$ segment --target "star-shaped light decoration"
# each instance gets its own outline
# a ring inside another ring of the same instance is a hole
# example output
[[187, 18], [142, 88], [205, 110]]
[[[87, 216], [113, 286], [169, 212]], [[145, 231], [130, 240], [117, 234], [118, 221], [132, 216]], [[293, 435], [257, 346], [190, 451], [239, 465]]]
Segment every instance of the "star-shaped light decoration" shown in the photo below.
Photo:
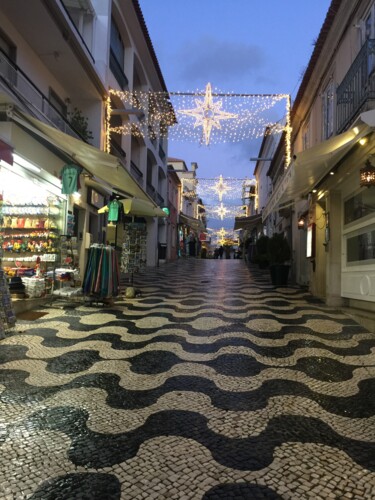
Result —
[[227, 185], [224, 182], [222, 175], [219, 176], [219, 181], [210, 189], [212, 189], [217, 193], [219, 197], [219, 201], [222, 201], [223, 194], [227, 193], [226, 192], [231, 190], [231, 188]]
[[227, 235], [227, 231], [226, 231], [223, 226], [218, 232], [217, 230], [217, 235], [221, 237], [222, 238], [223, 238]]
[[185, 115], [194, 117], [196, 120], [193, 128], [195, 128], [201, 125], [203, 129], [203, 138], [206, 146], [208, 146], [210, 142], [210, 137], [212, 129], [213, 128], [221, 129], [221, 120], [236, 119], [238, 115], [221, 110], [223, 102], [219, 100], [215, 102], [213, 100], [211, 85], [209, 82], [206, 86], [204, 100], [194, 99], [196, 106], [196, 108], [184, 110], [179, 110], [178, 112]]
[[228, 212], [228, 209], [222, 205], [224, 204], [222, 203], [221, 203], [219, 208], [216, 211], [216, 212], [222, 220], [223, 220], [225, 216]]

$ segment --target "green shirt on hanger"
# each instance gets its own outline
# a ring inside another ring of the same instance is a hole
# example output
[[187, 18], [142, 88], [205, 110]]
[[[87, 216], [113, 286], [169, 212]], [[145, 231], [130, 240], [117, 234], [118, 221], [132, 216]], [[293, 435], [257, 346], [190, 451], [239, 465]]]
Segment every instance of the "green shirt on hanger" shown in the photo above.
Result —
[[109, 210], [108, 217], [108, 221], [111, 222], [117, 222], [119, 218], [120, 208], [122, 204], [121, 202], [116, 199], [113, 199], [108, 205]]

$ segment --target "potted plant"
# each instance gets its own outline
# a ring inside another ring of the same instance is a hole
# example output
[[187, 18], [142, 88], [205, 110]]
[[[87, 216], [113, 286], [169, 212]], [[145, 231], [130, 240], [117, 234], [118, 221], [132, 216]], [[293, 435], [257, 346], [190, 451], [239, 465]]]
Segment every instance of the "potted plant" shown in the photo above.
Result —
[[68, 118], [71, 125], [75, 130], [75, 131], [79, 133], [82, 138], [87, 142], [93, 138], [92, 132], [88, 128], [88, 118], [84, 117], [81, 110], [76, 107], [72, 111], [68, 113]]
[[289, 271], [290, 267], [289, 261], [291, 256], [291, 252], [289, 244], [283, 233], [276, 233], [268, 240], [268, 256], [270, 264], [270, 271], [272, 284], [276, 286], [286, 286], [288, 282]]
[[269, 263], [268, 250], [269, 237], [265, 235], [262, 235], [257, 239], [256, 244], [256, 252], [255, 261], [257, 262], [260, 269], [264, 269], [268, 267]]

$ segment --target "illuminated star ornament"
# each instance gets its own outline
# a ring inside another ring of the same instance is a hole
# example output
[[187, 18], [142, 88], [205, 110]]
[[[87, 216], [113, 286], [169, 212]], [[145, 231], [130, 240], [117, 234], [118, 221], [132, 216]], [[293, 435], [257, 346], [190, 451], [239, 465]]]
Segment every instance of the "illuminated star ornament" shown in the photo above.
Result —
[[217, 193], [219, 197], [219, 201], [222, 201], [223, 194], [225, 194], [232, 189], [226, 184], [225, 183], [223, 178], [221, 174], [219, 177], [219, 180], [211, 189], [215, 191], [215, 193]]
[[224, 207], [223, 203], [221, 203], [219, 208], [216, 211], [222, 221], [228, 212], [228, 209], [225, 207]]
[[210, 145], [210, 139], [212, 128], [221, 129], [221, 120], [228, 120], [238, 118], [237, 114], [226, 112], [221, 110], [223, 104], [222, 100], [213, 101], [212, 91], [210, 82], [206, 86], [204, 100], [194, 99], [197, 108], [183, 110], [179, 110], [178, 112], [185, 115], [194, 117], [196, 119], [194, 127], [202, 126], [203, 130], [203, 139], [206, 146]]

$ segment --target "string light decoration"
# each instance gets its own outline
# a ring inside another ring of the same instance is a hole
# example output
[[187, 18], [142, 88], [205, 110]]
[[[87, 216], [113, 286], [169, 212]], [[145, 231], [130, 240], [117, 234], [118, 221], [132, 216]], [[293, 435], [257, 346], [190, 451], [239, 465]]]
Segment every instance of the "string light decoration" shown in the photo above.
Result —
[[219, 206], [213, 205], [204, 205], [205, 209], [205, 213], [207, 218], [217, 220], [231, 219], [231, 220], [235, 217], [245, 216], [246, 214], [243, 209], [244, 205], [228, 205], [224, 206], [223, 202]]
[[[198, 142], [206, 145], [218, 143], [237, 142], [264, 137], [265, 128], [269, 128], [269, 133], [278, 134], [285, 130], [287, 143], [286, 162], [290, 164], [290, 140], [291, 136], [290, 115], [290, 96], [286, 94], [251, 94], [223, 93], [218, 90], [213, 91], [211, 85], [207, 84], [205, 91], [185, 92], [149, 92], [137, 90], [129, 91], [122, 91], [111, 89], [108, 94], [121, 100], [124, 108], [122, 112], [130, 118], [120, 126], [111, 127], [107, 119], [108, 134], [114, 133], [154, 138], [168, 136], [169, 140]], [[107, 115], [111, 115], [110, 102], [107, 99]], [[280, 108], [276, 105], [286, 100], [286, 105]], [[283, 117], [281, 121], [276, 118], [276, 114]], [[203, 128], [203, 142], [201, 127]]]
[[224, 207], [223, 203], [221, 203], [219, 208], [216, 211], [216, 212], [222, 221], [227, 214], [228, 212], [228, 209], [225, 207]]
[[203, 131], [201, 142], [204, 142], [207, 147], [209, 145], [212, 128], [221, 129], [221, 121], [234, 119], [238, 117], [238, 114], [226, 112], [222, 110], [223, 101], [221, 100], [213, 101], [211, 84], [209, 82], [206, 86], [205, 96], [203, 100], [195, 98], [194, 100], [196, 108], [190, 109], [181, 109], [177, 111], [179, 114], [189, 116], [195, 118], [194, 128], [201, 126]]
[[251, 198], [243, 193], [251, 188], [256, 190], [256, 180], [245, 178], [225, 178], [221, 175], [217, 178], [199, 178], [196, 186], [198, 198], [204, 199], [205, 217], [207, 221], [212, 221], [221, 220], [228, 230], [232, 230], [235, 217], [245, 217], [247, 213], [245, 202], [253, 203], [255, 209], [255, 203], [257, 199], [257, 194], [251, 194]]
[[[285, 94], [252, 94], [224, 93], [219, 90], [211, 91], [211, 97], [219, 99], [220, 109], [225, 109], [225, 112], [237, 116], [230, 119], [224, 119], [220, 127], [212, 127], [209, 139], [209, 144], [236, 142], [263, 137], [265, 129], [269, 126], [269, 133], [280, 134], [284, 129], [284, 124], [280, 123], [276, 116], [284, 116], [287, 111], [286, 104], [276, 109], [276, 105], [286, 100], [289, 96]], [[204, 99], [199, 102], [203, 103], [206, 93], [198, 90], [194, 92], [171, 92], [170, 96], [178, 118], [178, 123], [169, 129], [169, 136], [171, 140], [183, 141], [187, 140], [202, 143], [202, 135], [197, 122], [192, 121], [204, 108], [204, 103], [200, 109], [197, 102], [199, 97]], [[195, 112], [184, 113], [186, 110]]]
[[211, 199], [215, 201], [215, 205], [217, 199], [220, 203], [224, 197], [227, 201], [231, 200], [234, 201], [242, 199], [242, 186], [245, 179], [241, 178], [236, 178], [224, 177], [221, 175], [217, 178], [199, 178], [197, 189], [199, 196], [203, 198], [210, 203]]
[[105, 136], [105, 151], [110, 154], [111, 148], [111, 127], [110, 120], [112, 112], [111, 97], [108, 95], [105, 102], [106, 106], [106, 110], [105, 119], [106, 123]]
[[285, 145], [285, 157], [286, 155], [285, 162], [286, 168], [288, 168], [291, 162], [291, 136], [292, 132], [291, 121], [291, 99], [290, 95], [286, 95], [286, 119], [285, 132], [286, 136]]
[[223, 178], [221, 174], [219, 177], [219, 181], [211, 188], [214, 192], [218, 194], [219, 198], [219, 201], [222, 201], [223, 194], [225, 194], [230, 191], [231, 191], [232, 188], [227, 184], [225, 183]]

